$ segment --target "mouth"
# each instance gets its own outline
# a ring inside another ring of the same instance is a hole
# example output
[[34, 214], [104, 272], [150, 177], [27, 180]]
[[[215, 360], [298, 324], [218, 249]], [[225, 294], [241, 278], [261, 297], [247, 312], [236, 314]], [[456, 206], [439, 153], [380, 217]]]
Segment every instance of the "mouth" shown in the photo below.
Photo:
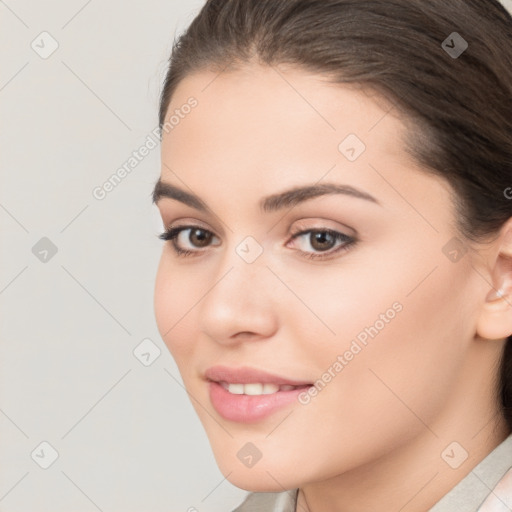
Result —
[[208, 369], [205, 373], [205, 379], [209, 387], [209, 396], [213, 407], [221, 417], [227, 420], [239, 423], [252, 423], [260, 421], [268, 417], [281, 408], [298, 402], [298, 395], [314, 385], [308, 382], [294, 380], [247, 367], [231, 368], [217, 366]]
[[272, 383], [229, 383], [225, 381], [221, 381], [217, 383], [230, 393], [232, 394], [241, 395], [241, 394], [253, 396], [273, 394], [279, 392], [296, 390], [297, 389], [305, 389], [311, 386], [308, 384], [296, 386], [288, 384], [280, 385]]
[[205, 379], [210, 381], [227, 383], [229, 385], [259, 385], [272, 384], [278, 386], [290, 386], [295, 387], [311, 385], [313, 383], [303, 380], [298, 380], [292, 379], [247, 366], [237, 367], [219, 366], [209, 367], [204, 373]]

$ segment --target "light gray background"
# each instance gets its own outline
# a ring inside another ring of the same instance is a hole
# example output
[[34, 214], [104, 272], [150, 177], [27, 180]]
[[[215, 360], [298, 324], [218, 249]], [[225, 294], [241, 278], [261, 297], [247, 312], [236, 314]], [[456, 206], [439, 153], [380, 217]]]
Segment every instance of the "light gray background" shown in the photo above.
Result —
[[[159, 147], [154, 148], [103, 201], [93, 198], [92, 190], [103, 183], [145, 142], [157, 124], [158, 98], [174, 34], [185, 29], [204, 2], [200, 0], [132, 2], [88, 0], [32, 2], [0, 0], [2, 58], [0, 65], [0, 226], [2, 237], [0, 256], [0, 512], [172, 511], [227, 512], [240, 503], [247, 492], [230, 485], [218, 470], [205, 434], [181, 384], [179, 373], [158, 333], [153, 314], [153, 285], [162, 243], [156, 236], [162, 227], [149, 195], [159, 172]], [[134, 356], [133, 350], [147, 337], [162, 353], [149, 367]], [[58, 248], [55, 255], [40, 253], [38, 258], [31, 249], [45, 236]], [[50, 467], [42, 468], [52, 454], [42, 443], [47, 441], [60, 455]], [[52, 43], [45, 31], [59, 44], [56, 52], [43, 59]], [[503, 2], [512, 11], [512, 0]]]

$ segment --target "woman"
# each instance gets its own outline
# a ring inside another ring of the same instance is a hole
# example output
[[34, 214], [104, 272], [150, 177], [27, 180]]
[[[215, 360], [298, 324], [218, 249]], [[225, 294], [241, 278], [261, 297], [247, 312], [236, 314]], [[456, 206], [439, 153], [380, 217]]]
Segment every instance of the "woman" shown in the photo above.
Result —
[[252, 491], [237, 511], [365, 512], [371, 510], [414, 512], [433, 511], [508, 510], [512, 508], [512, 408], [512, 18], [495, 0], [210, 0], [174, 45], [161, 98], [162, 170], [153, 195], [167, 230], [155, 287], [155, 312], [159, 331], [177, 363], [185, 386], [209, 439], [220, 470], [233, 485]]

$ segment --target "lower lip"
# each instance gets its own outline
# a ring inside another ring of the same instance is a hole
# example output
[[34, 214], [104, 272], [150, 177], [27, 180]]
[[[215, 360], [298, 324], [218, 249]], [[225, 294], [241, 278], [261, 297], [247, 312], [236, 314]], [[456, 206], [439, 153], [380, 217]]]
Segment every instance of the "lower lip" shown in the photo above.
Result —
[[229, 392], [218, 383], [210, 381], [209, 384], [209, 395], [213, 406], [218, 413], [225, 419], [241, 423], [250, 423], [259, 421], [267, 417], [277, 410], [291, 403], [298, 401], [298, 397], [301, 393], [306, 391], [310, 386], [287, 391], [278, 391], [272, 394], [256, 395], [233, 394]]

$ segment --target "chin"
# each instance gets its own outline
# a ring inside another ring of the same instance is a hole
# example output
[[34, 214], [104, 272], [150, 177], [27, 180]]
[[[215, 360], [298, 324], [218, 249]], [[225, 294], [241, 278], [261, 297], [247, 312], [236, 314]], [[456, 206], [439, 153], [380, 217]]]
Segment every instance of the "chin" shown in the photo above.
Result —
[[293, 489], [297, 487], [296, 485], [286, 485], [277, 479], [279, 483], [267, 474], [260, 479], [249, 474], [245, 476], [239, 474], [235, 476], [235, 470], [226, 478], [231, 484], [243, 490], [251, 492], [281, 492]]
[[233, 485], [241, 489], [252, 492], [280, 492], [297, 488], [299, 484], [298, 479], [291, 473], [290, 468], [285, 467], [281, 464], [278, 466], [264, 463], [263, 458], [252, 467], [245, 467], [236, 457], [235, 460], [222, 460], [216, 459], [218, 467], [225, 478]]

